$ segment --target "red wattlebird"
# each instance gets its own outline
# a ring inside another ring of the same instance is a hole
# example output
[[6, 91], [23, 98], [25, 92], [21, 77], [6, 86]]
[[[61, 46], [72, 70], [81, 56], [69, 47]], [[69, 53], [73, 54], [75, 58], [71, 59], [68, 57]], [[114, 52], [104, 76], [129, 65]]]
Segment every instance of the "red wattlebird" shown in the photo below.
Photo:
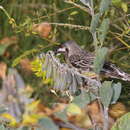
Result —
[[[79, 45], [74, 41], [68, 41], [66, 42], [59, 47], [56, 51], [56, 53], [60, 53], [64, 54], [66, 62], [70, 64], [68, 65], [74, 66], [72, 67], [79, 68], [80, 70], [87, 71], [92, 71], [93, 69], [93, 63], [95, 56], [93, 53], [85, 51], [86, 50], [81, 49]], [[119, 68], [115, 65], [110, 62], [105, 62], [102, 69], [100, 73], [105, 75], [106, 76], [113, 78], [121, 79], [125, 81], [130, 81], [130, 74], [128, 74], [124, 72]]]

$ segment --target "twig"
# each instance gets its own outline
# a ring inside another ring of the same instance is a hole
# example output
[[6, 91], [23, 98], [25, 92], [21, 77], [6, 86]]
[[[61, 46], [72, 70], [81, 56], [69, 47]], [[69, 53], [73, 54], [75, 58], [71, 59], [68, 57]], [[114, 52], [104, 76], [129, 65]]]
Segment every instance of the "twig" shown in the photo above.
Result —
[[116, 36], [113, 32], [110, 32], [112, 35], [124, 45], [128, 48], [130, 48], [130, 44], [129, 46], [125, 41], [120, 38], [120, 36]]
[[66, 123], [62, 122], [56, 122], [57, 125], [64, 128], [69, 128], [75, 130], [87, 130], [83, 128], [80, 128], [71, 123], [67, 122]]
[[69, 10], [74, 8], [75, 7], [71, 7], [69, 8], [65, 8], [67, 9], [60, 10], [54, 13], [49, 14], [46, 16], [42, 16], [38, 18], [32, 20], [35, 21], [41, 19], [48, 18], [49, 16], [53, 16], [57, 14], [62, 13]]
[[10, 15], [8, 13], [4, 8], [3, 6], [0, 6], [0, 8], [5, 14], [8, 18], [9, 19], [11, 19]]
[[130, 48], [130, 44], [129, 46], [125, 41], [120, 38], [116, 36], [114, 37], [118, 40], [128, 48]]
[[89, 27], [88, 26], [76, 25], [64, 23], [48, 23], [50, 24], [58, 26], [60, 26], [72, 28], [83, 30], [89, 30]]
[[60, 45], [57, 43], [49, 40], [49, 39], [43, 38], [49, 42], [51, 43], [46, 46], [38, 47], [34, 48], [36, 49], [31, 49], [25, 52], [18, 57], [13, 60], [12, 67], [15, 67], [18, 63], [19, 65], [20, 60], [29, 55], [32, 54], [39, 52], [44, 49], [57, 45]]
[[84, 11], [88, 13], [90, 16], [91, 14], [91, 13], [90, 9], [82, 6], [71, 1], [69, 1], [65, 0], [64, 2], [71, 4], [78, 8], [79, 8]]

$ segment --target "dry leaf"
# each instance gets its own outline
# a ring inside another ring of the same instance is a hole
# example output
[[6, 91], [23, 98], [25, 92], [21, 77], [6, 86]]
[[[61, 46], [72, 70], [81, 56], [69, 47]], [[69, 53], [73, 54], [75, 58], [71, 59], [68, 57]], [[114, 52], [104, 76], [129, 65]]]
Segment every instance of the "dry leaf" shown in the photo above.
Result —
[[73, 130], [70, 128], [60, 128], [60, 130]]
[[14, 44], [18, 43], [18, 37], [14, 36], [10, 36], [12, 37], [6, 37], [0, 40], [0, 44]]
[[88, 105], [87, 106], [87, 112], [90, 116], [92, 120], [96, 123], [101, 124], [103, 123], [103, 116], [100, 110], [100, 108], [97, 100], [96, 100], [92, 102]]
[[49, 116], [53, 113], [53, 110], [49, 109], [49, 108], [44, 106], [44, 105], [39, 103], [37, 107], [37, 111], [36, 112], [40, 114], [41, 113], [46, 115]]
[[62, 111], [66, 108], [67, 104], [63, 103], [58, 103], [54, 106], [53, 111], [53, 113], [57, 112]]
[[16, 120], [13, 116], [8, 113], [4, 113], [0, 115], [2, 117], [9, 120], [10, 121], [9, 126], [14, 127], [16, 127], [18, 124]]
[[[92, 121], [92, 122], [97, 123], [95, 124], [101, 127], [103, 126], [103, 118], [104, 120], [103, 115], [100, 108], [99, 104], [97, 100], [96, 100], [92, 102], [88, 105], [87, 106], [86, 111], [87, 109], [87, 112], [90, 117]], [[109, 116], [108, 118], [110, 119], [108, 119], [109, 123], [109, 128], [111, 128], [111, 127], [114, 123], [114, 119]]]
[[0, 78], [5, 79], [7, 70], [7, 65], [3, 62], [1, 62], [0, 65]]
[[92, 127], [92, 123], [89, 117], [85, 112], [85, 111], [82, 110], [82, 113], [77, 115], [71, 116], [70, 115], [68, 120], [79, 127], [84, 128], [91, 128]]
[[6, 51], [5, 51], [3, 56], [9, 58], [10, 56], [10, 52]]
[[48, 37], [50, 32], [51, 32], [52, 28], [50, 24], [46, 22], [42, 22], [44, 23], [36, 24], [34, 25], [33, 30], [34, 32], [38, 33], [41, 37], [46, 38]]
[[109, 114], [112, 118], [117, 119], [119, 118], [128, 112], [125, 106], [125, 105], [120, 102], [116, 102], [118, 103], [111, 105], [109, 110]]
[[20, 64], [22, 69], [23, 69], [27, 72], [29, 73], [32, 72], [31, 67], [32, 69], [31, 65], [31, 61], [27, 58], [23, 58], [25, 59], [21, 59]]
[[23, 119], [22, 124], [25, 125], [33, 125], [37, 124], [39, 119], [43, 117], [43, 115], [35, 114], [23, 114]]
[[25, 89], [25, 93], [30, 93], [31, 95], [34, 91], [33, 87], [29, 85], [27, 85]]

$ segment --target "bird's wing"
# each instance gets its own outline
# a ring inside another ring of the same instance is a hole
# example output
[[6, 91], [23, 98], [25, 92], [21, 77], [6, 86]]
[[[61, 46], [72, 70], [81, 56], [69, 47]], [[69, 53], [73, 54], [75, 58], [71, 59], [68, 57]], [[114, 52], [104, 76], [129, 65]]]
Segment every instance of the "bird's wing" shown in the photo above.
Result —
[[83, 53], [81, 54], [75, 54], [70, 56], [69, 59], [70, 63], [75, 67], [78, 68], [87, 69], [91, 68], [91, 64], [92, 64], [93, 57], [91, 57]]
[[101, 72], [102, 73], [106, 75], [107, 76], [114, 78], [121, 79], [126, 81], [130, 81], [130, 74], [128, 74], [121, 70], [120, 68], [116, 67], [117, 66], [109, 62], [105, 62], [105, 63]]

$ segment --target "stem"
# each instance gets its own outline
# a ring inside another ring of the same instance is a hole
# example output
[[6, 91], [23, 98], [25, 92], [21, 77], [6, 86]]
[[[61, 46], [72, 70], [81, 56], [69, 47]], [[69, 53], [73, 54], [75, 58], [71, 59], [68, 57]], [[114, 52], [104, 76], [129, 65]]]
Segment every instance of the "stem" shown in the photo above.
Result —
[[90, 15], [91, 15], [91, 9], [89, 8], [87, 8], [78, 4], [74, 3], [75, 2], [65, 0], [64, 2], [71, 4], [80, 9], [86, 12]]
[[9, 19], [11, 19], [10, 15], [8, 13], [3, 7], [4, 6], [0, 6], [0, 8], [5, 14], [8, 18]]
[[108, 112], [108, 108], [104, 106], [103, 107], [101, 101], [98, 97], [98, 101], [97, 99], [100, 109], [101, 113], [102, 113], [103, 123], [103, 130], [108, 130], [109, 124]]
[[89, 27], [80, 25], [69, 24], [65, 23], [50, 23], [48, 24], [59, 26], [67, 27], [76, 29], [85, 30], [89, 30]]
[[10, 25], [11, 24], [13, 28], [17, 27], [15, 20], [12, 18], [10, 16], [6, 10], [5, 10], [3, 6], [0, 5], [0, 8], [5, 14], [8, 18], [9, 20]]
[[57, 14], [58, 14], [62, 13], [71, 9], [74, 9], [76, 7], [71, 7], [61, 10], [58, 11], [54, 13], [48, 14], [48, 16], [41, 16], [38, 18], [33, 19], [33, 21], [38, 21], [40, 19], [44, 19], [49, 17], [54, 16]]
[[[93, 43], [95, 48], [95, 53], [97, 50], [98, 46], [97, 42], [98, 44], [97, 37], [96, 30], [93, 34], [92, 32], [93, 39]], [[94, 17], [95, 13], [94, 14], [94, 9], [93, 0], [91, 0], [91, 4], [89, 8], [90, 8], [91, 12], [92, 19]]]
[[97, 35], [95, 31], [92, 35], [93, 37], [93, 41], [94, 39], [93, 43], [95, 48], [95, 53], [97, 50], [98, 46], [97, 42], [98, 43], [97, 39]]
[[106, 107], [104, 107], [104, 121], [103, 130], [108, 130], [109, 123], [108, 120], [108, 108]]

